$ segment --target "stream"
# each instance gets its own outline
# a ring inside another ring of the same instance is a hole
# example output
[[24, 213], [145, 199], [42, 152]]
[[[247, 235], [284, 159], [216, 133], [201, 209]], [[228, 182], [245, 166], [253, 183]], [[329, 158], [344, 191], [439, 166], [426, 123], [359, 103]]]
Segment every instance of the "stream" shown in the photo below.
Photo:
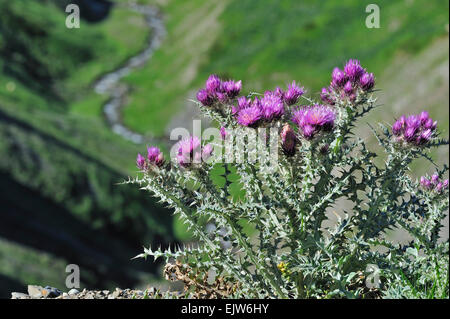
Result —
[[158, 139], [156, 138], [138, 133], [127, 127], [122, 121], [121, 110], [124, 105], [129, 89], [126, 85], [120, 82], [122, 78], [126, 76], [135, 69], [143, 66], [152, 56], [155, 50], [159, 48], [166, 35], [166, 31], [162, 16], [157, 8], [148, 6], [133, 4], [128, 4], [131, 9], [144, 15], [146, 24], [152, 32], [145, 48], [136, 55], [130, 58], [120, 67], [110, 72], [103, 75], [94, 85], [94, 89], [97, 94], [107, 94], [110, 98], [103, 107], [105, 117], [113, 132], [134, 143], [141, 144], [145, 142], [150, 143]]

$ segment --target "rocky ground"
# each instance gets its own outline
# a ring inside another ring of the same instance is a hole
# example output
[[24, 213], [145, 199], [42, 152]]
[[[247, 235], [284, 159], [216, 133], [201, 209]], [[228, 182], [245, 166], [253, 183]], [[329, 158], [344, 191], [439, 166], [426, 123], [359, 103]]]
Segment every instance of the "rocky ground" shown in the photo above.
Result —
[[[32, 285], [28, 285], [28, 293], [12, 292], [11, 295], [11, 299], [147, 299], [170, 298], [167, 292], [163, 293], [154, 288], [150, 288], [143, 291], [141, 290], [123, 289], [117, 288], [113, 291], [105, 290], [90, 290], [84, 289], [80, 291], [76, 289], [72, 289], [67, 292], [63, 292], [56, 288], [48, 286], [44, 287]], [[174, 298], [177, 293], [173, 292], [170, 293]]]

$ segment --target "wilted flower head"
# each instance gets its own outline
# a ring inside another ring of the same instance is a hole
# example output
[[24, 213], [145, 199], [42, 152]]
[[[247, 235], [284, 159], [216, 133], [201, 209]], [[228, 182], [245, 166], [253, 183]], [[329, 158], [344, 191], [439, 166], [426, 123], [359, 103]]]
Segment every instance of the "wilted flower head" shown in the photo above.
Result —
[[304, 94], [304, 89], [297, 85], [295, 81], [293, 81], [288, 87], [287, 91], [283, 93], [283, 97], [286, 104], [291, 105], [295, 104], [298, 100], [299, 97]]
[[268, 92], [265, 92], [264, 96], [260, 101], [260, 105], [262, 113], [264, 119], [269, 121], [275, 118], [278, 118], [284, 114], [284, 105], [282, 100], [279, 96], [274, 93], [270, 91], [266, 91]]
[[283, 127], [281, 133], [280, 132], [281, 142], [282, 148], [286, 155], [290, 155], [291, 156], [295, 154], [295, 148], [297, 141], [297, 137], [296, 139], [295, 133], [288, 123], [286, 123]]
[[249, 107], [245, 108], [239, 110], [237, 114], [237, 122], [241, 125], [246, 126], [248, 127], [253, 126], [261, 119], [263, 115], [261, 109], [261, 107], [257, 104], [259, 103], [253, 103], [253, 105]]
[[436, 129], [437, 123], [432, 120], [429, 116], [428, 112], [424, 111], [418, 115], [411, 115], [407, 117], [403, 115], [393, 124], [392, 129], [393, 134], [396, 136], [396, 141], [401, 142], [406, 142], [412, 145], [416, 145], [416, 146], [425, 144], [430, 141], [433, 135], [434, 130]]
[[293, 115], [292, 121], [298, 125], [301, 130], [304, 137], [310, 139], [314, 137], [314, 135], [320, 131], [328, 131], [332, 129], [334, 125], [335, 115], [332, 109], [326, 106], [322, 105], [315, 105], [311, 106], [303, 107], [295, 111]]

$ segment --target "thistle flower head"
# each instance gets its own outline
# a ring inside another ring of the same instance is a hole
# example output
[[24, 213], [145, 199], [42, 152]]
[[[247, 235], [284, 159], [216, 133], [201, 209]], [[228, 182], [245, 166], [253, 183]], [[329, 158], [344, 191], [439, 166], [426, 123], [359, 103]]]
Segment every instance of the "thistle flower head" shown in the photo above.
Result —
[[283, 90], [280, 87], [276, 86], [278, 87], [274, 90], [274, 94], [283, 99], [284, 98], [284, 94]]
[[240, 92], [242, 87], [242, 81], [240, 80], [236, 82], [232, 80], [228, 81], [226, 81], [222, 83], [222, 89], [226, 94], [229, 98], [233, 98], [237, 96]]
[[147, 157], [149, 164], [153, 164], [157, 166], [160, 166], [164, 164], [164, 156], [163, 154], [158, 147], [153, 146], [147, 148]]
[[304, 137], [308, 139], [312, 138], [317, 133], [320, 131], [328, 131], [332, 129], [334, 125], [335, 118], [335, 114], [332, 109], [326, 106], [322, 105], [312, 105], [314, 106], [309, 106], [298, 109], [293, 113], [292, 121], [298, 125], [302, 132]]
[[336, 68], [333, 69], [332, 76], [332, 85], [335, 87], [342, 87], [347, 81], [347, 77], [344, 71], [336, 67]]
[[325, 103], [330, 105], [334, 105], [335, 103], [335, 101], [331, 94], [331, 89], [325, 87], [323, 88], [322, 89], [320, 95], [321, 100]]
[[397, 136], [401, 135], [405, 126], [406, 118], [403, 114], [394, 124], [392, 128], [393, 134]]
[[370, 73], [364, 72], [362, 76], [360, 77], [359, 82], [361, 88], [365, 91], [371, 90], [374, 87], [375, 83], [374, 77], [373, 73]]
[[241, 109], [249, 107], [252, 103], [252, 100], [249, 98], [244, 97], [246, 96], [242, 96], [238, 98], [238, 109]]
[[411, 115], [407, 117], [403, 115], [393, 124], [392, 129], [393, 134], [397, 137], [395, 141], [401, 142], [403, 141], [409, 144], [417, 146], [426, 144], [432, 139], [434, 131], [436, 128], [437, 122], [433, 122], [428, 113], [424, 111], [418, 115]]
[[287, 91], [283, 93], [284, 102], [285, 100], [286, 104], [291, 105], [295, 104], [298, 100], [299, 97], [304, 94], [304, 89], [297, 85], [295, 81], [293, 81], [288, 87]]
[[209, 106], [213, 104], [214, 100], [212, 96], [210, 95], [206, 89], [200, 89], [197, 93], [196, 98], [197, 96], [197, 100], [203, 104], [205, 106]]
[[344, 86], [344, 91], [348, 97], [349, 96], [353, 93], [353, 88], [352, 83], [351, 81], [347, 81], [345, 85]]
[[284, 105], [282, 100], [279, 96], [274, 93], [270, 91], [266, 91], [264, 96], [260, 101], [260, 105], [262, 113], [264, 119], [269, 121], [275, 118], [278, 118], [284, 114]]
[[216, 92], [215, 95], [219, 101], [219, 102], [224, 103], [226, 103], [227, 102], [229, 98], [226, 93], [220, 92]]
[[190, 136], [183, 139], [177, 144], [177, 149], [178, 149], [176, 157], [177, 161], [180, 166], [186, 167], [190, 166], [193, 160], [198, 162], [198, 156], [200, 153], [200, 160], [201, 158], [201, 144], [199, 138], [195, 136]]
[[346, 64], [344, 68], [344, 71], [348, 78], [353, 82], [354, 82], [358, 81], [365, 71], [360, 64], [360, 61], [359, 61], [355, 59], [350, 59]]
[[259, 103], [252, 103], [255, 104], [251, 106], [246, 108], [240, 109], [237, 114], [237, 122], [241, 125], [248, 127], [254, 126], [261, 119], [263, 115], [261, 109], [261, 107], [257, 104]]
[[138, 169], [143, 170], [145, 169], [145, 158], [139, 153], [138, 153], [136, 161], [136, 166], [137, 164]]
[[438, 193], [442, 192], [443, 190], [448, 188], [448, 179], [442, 181], [439, 179], [439, 175], [435, 172], [431, 177], [430, 179], [424, 176], [423, 175], [420, 179], [420, 184], [424, 189], [428, 190], [432, 190]]
[[177, 143], [177, 149], [176, 160], [180, 166], [185, 168], [190, 167], [193, 163], [197, 164], [202, 162], [202, 160], [205, 161], [211, 157], [213, 152], [213, 148], [212, 145], [208, 144], [202, 147], [201, 146], [201, 142], [199, 138], [195, 136], [190, 136], [185, 138]]
[[211, 75], [210, 75], [206, 82], [206, 90], [212, 95], [213, 95], [218, 91], [220, 91], [222, 83], [220, 79], [217, 75], [213, 74]]

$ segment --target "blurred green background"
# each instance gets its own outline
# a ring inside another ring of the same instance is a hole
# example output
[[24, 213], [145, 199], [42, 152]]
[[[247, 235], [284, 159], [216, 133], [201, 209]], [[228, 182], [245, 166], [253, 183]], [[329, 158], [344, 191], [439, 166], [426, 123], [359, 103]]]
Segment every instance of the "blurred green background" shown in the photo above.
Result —
[[[80, 265], [82, 288], [142, 287], [161, 280], [159, 264], [129, 259], [141, 252], [143, 245], [160, 245], [191, 240], [182, 225], [148, 195], [131, 186], [116, 185], [129, 176], [135, 175], [135, 153], [145, 151], [145, 145], [136, 145], [114, 133], [105, 119], [103, 108], [109, 97], [95, 93], [93, 85], [103, 74], [115, 70], [147, 47], [152, 33], [143, 14], [131, 9], [129, 0], [0, 0], [0, 297], [9, 298], [11, 291], [25, 291], [27, 284], [51, 285], [65, 290], [65, 266], [71, 263]], [[210, 73], [243, 80], [243, 93], [282, 87], [294, 79], [301, 82], [311, 96], [317, 98], [320, 88], [329, 84], [332, 67], [341, 66], [350, 58], [358, 58], [368, 70], [376, 75], [379, 100], [383, 105], [362, 121], [357, 132], [377, 149], [365, 122], [384, 121], [392, 124], [393, 117], [426, 109], [437, 120], [443, 136], [448, 138], [449, 118], [449, 2], [439, 0], [380, 0], [376, 1], [346, 0], [337, 1], [307, 0], [140, 0], [138, 4], [156, 6], [160, 11], [167, 33], [160, 47], [143, 67], [134, 70], [121, 81], [129, 90], [120, 113], [123, 124], [131, 130], [149, 136], [166, 137], [175, 117], [189, 128], [192, 117], [192, 103], [188, 102]], [[81, 12], [81, 28], [67, 29], [65, 8], [68, 3], [79, 4]], [[365, 26], [366, 6], [375, 2], [380, 8], [380, 29], [370, 29]], [[417, 161], [414, 166], [414, 175], [434, 172], [429, 163]], [[448, 146], [432, 154], [438, 164], [448, 163]], [[160, 146], [167, 150], [169, 146], [161, 142]]]

